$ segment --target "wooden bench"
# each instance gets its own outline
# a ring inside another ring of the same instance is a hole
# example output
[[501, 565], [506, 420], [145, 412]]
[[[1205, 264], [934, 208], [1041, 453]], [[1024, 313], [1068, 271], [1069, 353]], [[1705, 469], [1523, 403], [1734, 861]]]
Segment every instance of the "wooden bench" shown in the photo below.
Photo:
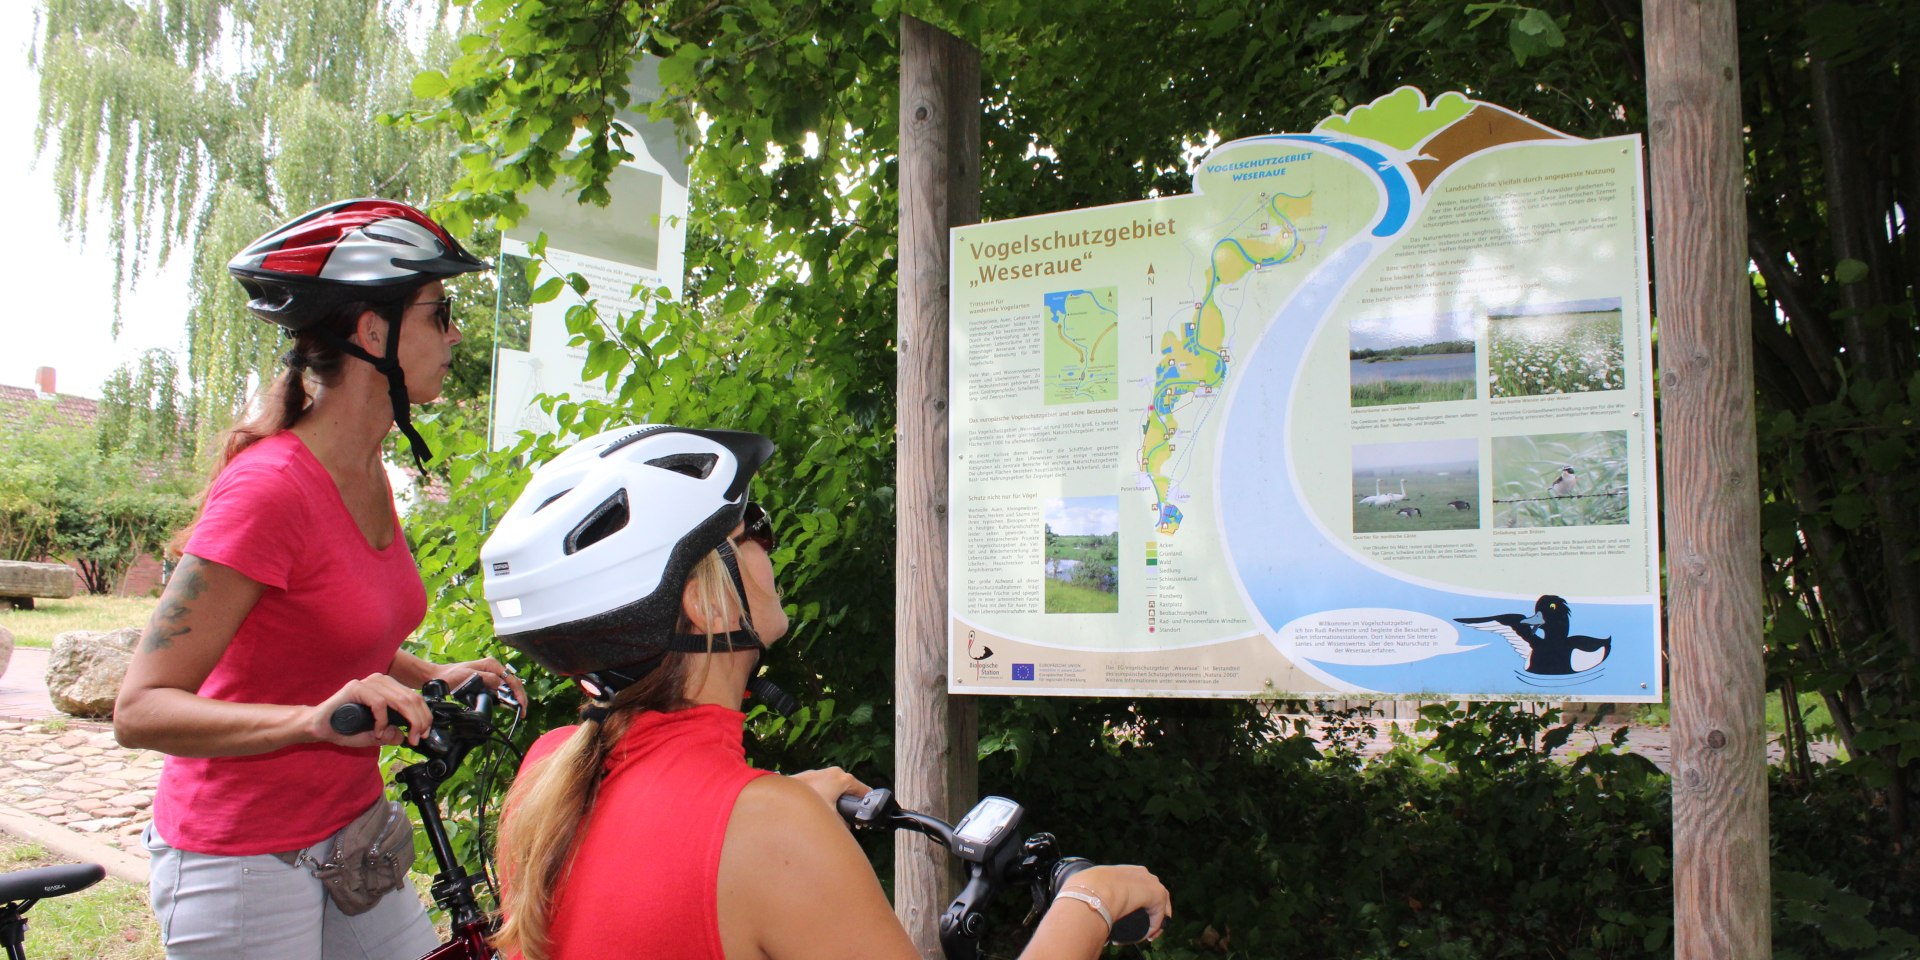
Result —
[[0, 603], [9, 603], [16, 609], [33, 609], [35, 598], [64, 599], [74, 597], [77, 580], [73, 570], [64, 564], [9, 561], [0, 561]]

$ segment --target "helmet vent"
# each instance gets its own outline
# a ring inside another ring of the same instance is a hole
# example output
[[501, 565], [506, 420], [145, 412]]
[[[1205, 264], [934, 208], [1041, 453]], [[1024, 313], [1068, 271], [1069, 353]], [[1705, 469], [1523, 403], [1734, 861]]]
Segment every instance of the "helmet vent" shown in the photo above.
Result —
[[549, 497], [540, 503], [533, 512], [537, 513], [572, 491], [570, 487], [568, 490], [564, 490]]
[[714, 454], [683, 453], [665, 456], [645, 461], [648, 465], [682, 474], [697, 479], [707, 480], [720, 459]]
[[625, 490], [621, 489], [601, 503], [566, 536], [564, 543], [565, 553], [571, 555], [604, 539], [625, 527], [629, 519], [629, 509]]

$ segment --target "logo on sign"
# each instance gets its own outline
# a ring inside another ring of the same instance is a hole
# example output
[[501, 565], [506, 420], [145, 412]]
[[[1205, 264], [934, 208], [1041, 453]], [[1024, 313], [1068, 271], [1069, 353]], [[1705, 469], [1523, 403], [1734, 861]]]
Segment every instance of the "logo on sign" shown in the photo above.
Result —
[[1031, 663], [1016, 663], [1012, 665], [1011, 679], [1015, 681], [1035, 681], [1035, 665]]

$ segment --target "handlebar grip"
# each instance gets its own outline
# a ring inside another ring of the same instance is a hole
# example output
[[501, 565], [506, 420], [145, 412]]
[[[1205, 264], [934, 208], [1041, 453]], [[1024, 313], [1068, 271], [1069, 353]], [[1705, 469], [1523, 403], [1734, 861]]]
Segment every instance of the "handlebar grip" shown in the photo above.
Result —
[[850, 823], [854, 822], [862, 810], [862, 798], [851, 794], [844, 794], [836, 800], [836, 808], [841, 817]]
[[[330, 727], [337, 733], [344, 736], [350, 736], [372, 730], [374, 726], [374, 717], [371, 708], [361, 703], [346, 703], [337, 708], [329, 718]], [[389, 726], [407, 727], [407, 721], [404, 716], [389, 708], [387, 712], [387, 721]]]
[[883, 787], [871, 789], [865, 796], [843, 795], [836, 800], [836, 809], [850, 827], [871, 827], [884, 822], [883, 818], [894, 806], [891, 790]]
[[1144, 940], [1150, 933], [1150, 916], [1144, 907], [1115, 920], [1109, 932], [1108, 943], [1122, 945], [1137, 943]]

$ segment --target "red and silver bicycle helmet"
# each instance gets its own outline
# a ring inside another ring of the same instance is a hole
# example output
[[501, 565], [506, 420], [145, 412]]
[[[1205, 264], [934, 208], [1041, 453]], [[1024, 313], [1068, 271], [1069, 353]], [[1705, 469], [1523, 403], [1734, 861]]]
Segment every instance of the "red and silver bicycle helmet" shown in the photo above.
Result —
[[387, 377], [395, 420], [422, 466], [431, 455], [410, 422], [410, 403], [396, 353], [403, 314], [395, 311], [384, 357], [376, 357], [329, 329], [314, 326], [351, 302], [397, 303], [412, 290], [434, 280], [489, 269], [490, 265], [469, 253], [441, 227], [416, 208], [391, 200], [367, 198], [336, 202], [317, 208], [257, 238], [229, 262], [228, 269], [247, 291], [251, 313], [295, 333], [312, 327], [335, 347], [372, 364]]
[[[538, 469], [481, 549], [484, 590], [499, 639], [559, 675], [576, 679], [591, 696], [602, 700], [652, 669], [668, 651], [707, 652], [707, 636], [679, 634], [682, 594], [693, 568], [710, 552], [719, 552], [743, 601], [746, 593], [728, 534], [742, 521], [750, 477], [773, 454], [773, 443], [756, 433], [651, 425], [612, 430], [578, 442]], [[744, 629], [713, 637], [711, 650], [765, 650], [747, 617]]]

